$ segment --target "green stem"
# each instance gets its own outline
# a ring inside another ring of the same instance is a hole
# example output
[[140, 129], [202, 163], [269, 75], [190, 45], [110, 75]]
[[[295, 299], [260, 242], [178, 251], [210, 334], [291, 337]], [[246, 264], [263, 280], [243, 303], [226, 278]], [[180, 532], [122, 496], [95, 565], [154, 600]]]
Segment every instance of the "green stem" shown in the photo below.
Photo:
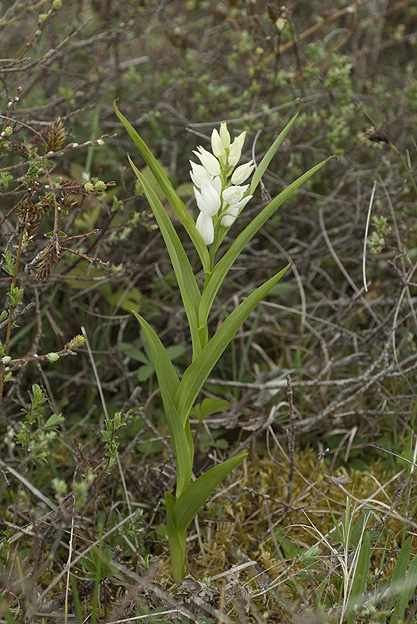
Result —
[[186, 544], [186, 531], [178, 531], [174, 519], [174, 511], [176, 502], [173, 496], [169, 492], [165, 492], [167, 520], [167, 532], [172, 571], [175, 583], [180, 584], [185, 576]]

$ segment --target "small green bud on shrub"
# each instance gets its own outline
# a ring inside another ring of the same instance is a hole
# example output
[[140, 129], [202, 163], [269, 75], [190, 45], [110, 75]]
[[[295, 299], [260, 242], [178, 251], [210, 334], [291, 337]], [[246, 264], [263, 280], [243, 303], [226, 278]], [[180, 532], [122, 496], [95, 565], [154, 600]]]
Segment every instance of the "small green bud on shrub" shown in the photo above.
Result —
[[86, 184], [85, 182], [84, 188], [87, 193], [91, 193], [94, 192], [95, 188], [93, 183], [91, 182], [87, 182]]
[[58, 354], [54, 352], [51, 352], [47, 354], [47, 358], [50, 363], [53, 363], [60, 359], [60, 357]]
[[73, 337], [69, 343], [68, 346], [69, 349], [76, 349], [82, 347], [85, 343], [85, 339], [82, 335], [78, 335], [74, 337]]
[[58, 502], [61, 503], [64, 499], [66, 495], [68, 490], [68, 486], [64, 480], [57, 478], [53, 478], [51, 484], [52, 486], [55, 491]]
[[105, 191], [107, 188], [107, 186], [105, 182], [101, 180], [98, 180], [95, 185], [95, 189], [100, 192], [103, 191]]

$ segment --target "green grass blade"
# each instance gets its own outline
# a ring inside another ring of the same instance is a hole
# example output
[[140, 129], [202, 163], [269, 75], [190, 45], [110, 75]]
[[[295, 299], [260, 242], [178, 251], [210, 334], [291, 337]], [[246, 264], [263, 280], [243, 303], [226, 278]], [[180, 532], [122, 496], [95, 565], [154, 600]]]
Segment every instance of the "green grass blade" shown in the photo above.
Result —
[[179, 534], [186, 532], [189, 525], [199, 510], [205, 503], [219, 483], [241, 462], [247, 457], [247, 452], [228, 459], [221, 464], [215, 466], [192, 482], [175, 502], [174, 515], [175, 526]]
[[157, 221], [166, 245], [177, 280], [188, 321], [190, 329], [192, 341], [194, 357], [200, 352], [201, 348], [199, 338], [197, 323], [197, 314], [201, 298], [197, 283], [189, 261], [182, 244], [173, 225], [162, 204], [152, 188], [141, 173], [129, 158], [130, 163], [134, 172], [143, 186], [147, 198]]
[[73, 575], [71, 575], [70, 579], [72, 595], [73, 602], [76, 619], [77, 624], [83, 624], [84, 618], [82, 612], [81, 602], [78, 590], [77, 583]]
[[210, 270], [209, 254], [205, 244], [195, 225], [194, 221], [185, 208], [184, 204], [173, 187], [161, 168], [157, 160], [153, 155], [151, 151], [143, 140], [124, 116], [118, 109], [115, 101], [113, 104], [115, 112], [138, 149], [170, 204], [178, 216], [189, 236], [195, 246], [205, 272]]
[[286, 188], [263, 209], [238, 236], [224, 255], [214, 268], [210, 280], [203, 293], [201, 300], [199, 315], [199, 327], [203, 327], [206, 325], [209, 313], [217, 293], [229, 270], [243, 249], [263, 225], [286, 200], [306, 181], [327, 163], [333, 157], [333, 155], [312, 168], [301, 176]]
[[390, 579], [389, 594], [392, 596], [388, 602], [387, 607], [388, 611], [392, 610], [398, 598], [401, 594], [409, 563], [412, 543], [411, 537], [408, 537], [403, 544], [397, 558], [396, 563], [391, 575]]
[[256, 169], [253, 175], [248, 194], [253, 194], [272, 159], [288, 133], [295, 121], [301, 109], [301, 101], [298, 101], [297, 109], [292, 118], [279, 135], [271, 146]]
[[181, 418], [186, 419], [193, 404], [206, 379], [237, 331], [241, 327], [258, 303], [265, 297], [272, 286], [278, 282], [288, 269], [289, 265], [259, 287], [244, 300], [226, 319], [209, 342], [186, 370], [181, 381], [174, 400]]
[[188, 421], [186, 422], [181, 419], [175, 406], [174, 399], [175, 394], [179, 387], [180, 383], [172, 363], [161, 341], [150, 325], [138, 313], [133, 312], [139, 322], [146, 336], [151, 352], [160, 389], [174, 454], [176, 460], [177, 476], [177, 496], [189, 485], [191, 479], [194, 449]]
[[352, 584], [350, 596], [347, 609], [348, 614], [347, 624], [353, 624], [353, 623], [366, 591], [368, 574], [369, 574], [371, 550], [371, 536], [369, 532], [365, 532], [363, 538], [355, 572], [355, 575]]
[[407, 571], [398, 601], [395, 606], [394, 613], [391, 617], [390, 624], [401, 624], [406, 621], [405, 612], [414, 594], [417, 583], [417, 554], [412, 560]]
[[17, 624], [17, 620], [16, 620], [11, 612], [8, 608], [8, 604], [6, 600], [3, 595], [4, 594], [0, 594], [0, 612], [3, 618], [7, 623], [8, 624]]

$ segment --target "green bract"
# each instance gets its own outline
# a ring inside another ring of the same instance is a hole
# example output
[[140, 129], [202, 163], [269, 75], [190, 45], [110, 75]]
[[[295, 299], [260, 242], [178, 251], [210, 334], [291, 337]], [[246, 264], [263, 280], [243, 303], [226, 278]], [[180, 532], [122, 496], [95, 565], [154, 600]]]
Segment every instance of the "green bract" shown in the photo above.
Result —
[[[134, 312], [147, 339], [154, 363], [176, 463], [177, 478], [176, 495], [166, 492], [167, 529], [174, 581], [180, 583], [185, 573], [186, 539], [188, 526], [217, 486], [248, 454], [237, 455], [212, 468], [193, 481], [192, 476], [194, 448], [190, 427], [190, 414], [199, 393], [213, 368], [236, 333], [257, 305], [290, 267], [286, 266], [253, 292], [226, 318], [214, 335], [209, 336], [208, 317], [215, 298], [225, 277], [243, 249], [268, 219], [295, 190], [326, 163], [328, 159], [318, 164], [291, 184], [265, 207], [236, 238], [219, 262], [215, 264], [215, 254], [234, 219], [227, 220], [214, 229], [214, 238], [209, 251], [194, 221], [150, 150], [114, 103], [115, 112], [137, 147], [163, 193], [176, 213], [195, 246], [205, 273], [205, 284], [201, 293], [188, 258], [174, 227], [159, 198], [147, 180], [129, 158], [130, 163], [144, 190], [164, 239], [178, 283], [191, 334], [192, 346], [192, 360], [180, 380], [165, 348], [156, 333], [143, 317]], [[245, 133], [241, 135], [229, 146], [230, 139], [226, 126], [222, 124], [219, 134], [215, 131], [212, 138], [214, 156], [202, 148], [198, 151], [203, 166], [210, 171], [206, 174], [215, 177], [227, 161], [234, 166], [239, 159]], [[249, 188], [245, 195], [252, 195], [271, 160], [299, 113], [300, 103], [293, 117], [275, 141], [255, 171]], [[251, 171], [247, 168], [237, 173], [237, 182], [241, 181], [244, 174], [250, 175]], [[199, 196], [200, 204], [207, 208]], [[197, 169], [197, 175], [205, 173]]]

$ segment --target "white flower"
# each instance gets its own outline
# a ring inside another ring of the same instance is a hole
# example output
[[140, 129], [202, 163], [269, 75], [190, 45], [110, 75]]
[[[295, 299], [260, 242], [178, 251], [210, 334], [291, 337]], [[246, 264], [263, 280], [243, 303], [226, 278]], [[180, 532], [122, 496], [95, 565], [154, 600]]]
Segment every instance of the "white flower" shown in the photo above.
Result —
[[207, 216], [204, 212], [201, 211], [196, 221], [196, 225], [197, 229], [201, 235], [205, 244], [208, 245], [212, 244], [214, 239], [214, 230], [213, 219], [211, 216]]
[[250, 185], [246, 185], [244, 186], [231, 186], [224, 190], [222, 194], [225, 204], [234, 205], [239, 202], [242, 198], [244, 193], [246, 192]]
[[235, 221], [238, 215], [238, 208], [235, 206], [229, 206], [226, 213], [222, 218], [221, 221], [221, 225], [226, 228], [229, 228]]
[[204, 182], [211, 182], [213, 178], [205, 168], [201, 165], [197, 164], [192, 161], [189, 161], [191, 165], [192, 169], [190, 172], [190, 176], [194, 185], [200, 189]]
[[226, 152], [221, 138], [217, 130], [218, 129], [214, 129], [211, 136], [211, 144], [213, 153], [222, 163], [226, 163]]
[[221, 221], [221, 225], [228, 228], [233, 224], [237, 217], [248, 202], [253, 196], [249, 195], [238, 201], [235, 203], [229, 205], [223, 215]]
[[235, 169], [233, 173], [231, 178], [232, 184], [238, 185], [245, 181], [251, 174], [255, 166], [252, 160], [251, 161], [240, 166]]
[[233, 166], [237, 164], [240, 159], [242, 150], [246, 135], [246, 131], [238, 136], [233, 142], [230, 146], [229, 152], [228, 161], [229, 166]]
[[[196, 221], [196, 227], [207, 246], [214, 242], [214, 223], [219, 214], [222, 227], [229, 228], [253, 195], [244, 196], [249, 188], [249, 184], [241, 185], [252, 173], [255, 167], [253, 161], [240, 166], [233, 170], [240, 158], [246, 135], [246, 131], [242, 133], [231, 143], [227, 125], [224, 121], [220, 126], [220, 130], [214, 129], [211, 135], [211, 142], [212, 154], [200, 145], [194, 152], [201, 164], [190, 161], [191, 167], [190, 176], [194, 186], [194, 193], [199, 210], [199, 214]], [[228, 182], [226, 178], [227, 172], [231, 167], [233, 172]]]
[[222, 122], [220, 128], [220, 135], [224, 149], [228, 149], [230, 146], [230, 135], [228, 131], [226, 122]]
[[221, 171], [220, 163], [215, 156], [206, 150], [202, 146], [198, 146], [197, 150], [192, 151], [199, 159], [204, 168], [207, 170], [210, 175], [215, 176], [220, 175]]
[[216, 177], [209, 181], [203, 181], [200, 191], [194, 188], [194, 192], [197, 203], [199, 209], [208, 216], [212, 216], [216, 215], [221, 205], [221, 183], [220, 178]]

